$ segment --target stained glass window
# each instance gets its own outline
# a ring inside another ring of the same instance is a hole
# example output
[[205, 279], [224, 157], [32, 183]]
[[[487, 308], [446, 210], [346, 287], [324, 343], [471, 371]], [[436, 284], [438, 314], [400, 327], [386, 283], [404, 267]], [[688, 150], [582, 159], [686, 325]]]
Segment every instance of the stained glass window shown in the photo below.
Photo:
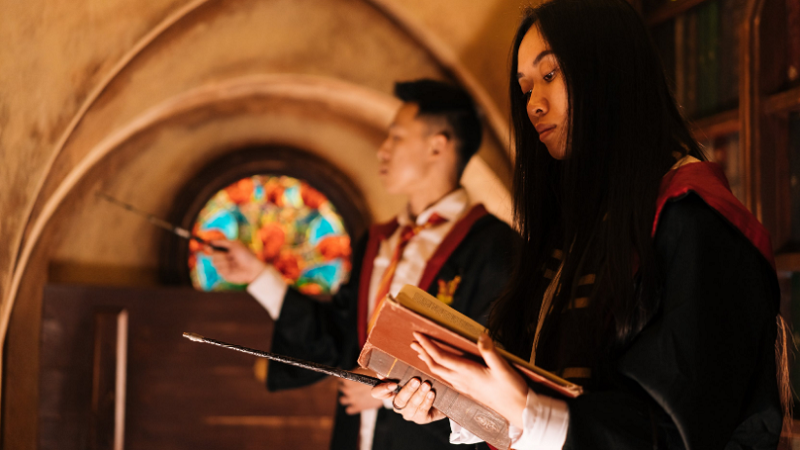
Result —
[[[341, 217], [329, 200], [305, 181], [286, 176], [268, 175], [257, 175], [242, 179], [217, 192], [202, 209], [194, 225], [193, 232], [205, 239], [222, 239], [239, 240], [251, 249], [261, 260], [274, 266], [288, 283], [304, 293], [315, 295], [335, 293], [342, 281], [350, 275], [350, 240]], [[191, 241], [188, 261], [191, 281], [196, 289], [207, 291], [242, 290], [245, 286], [230, 283], [220, 277], [213, 265], [210, 256], [198, 245]]]

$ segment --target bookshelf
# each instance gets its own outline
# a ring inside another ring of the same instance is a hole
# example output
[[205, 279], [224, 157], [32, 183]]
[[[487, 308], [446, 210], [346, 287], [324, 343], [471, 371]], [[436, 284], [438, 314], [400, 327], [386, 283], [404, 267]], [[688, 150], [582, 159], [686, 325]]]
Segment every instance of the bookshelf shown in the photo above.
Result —
[[[800, 134], [790, 132], [800, 125], [800, 0], [634, 0], [633, 4], [641, 11], [659, 49], [676, 98], [696, 137], [705, 147], [707, 156], [723, 165], [730, 180], [739, 182], [735, 193], [759, 218], [769, 230], [778, 254], [797, 253], [796, 257], [781, 257], [780, 269], [800, 272], [800, 213], [793, 219], [793, 211], [800, 209]], [[793, 171], [792, 161], [796, 161], [797, 170]]]
[[[736, 196], [757, 216], [770, 232], [775, 250], [782, 296], [781, 312], [796, 330], [800, 330], [800, 0], [632, 0], [632, 4], [639, 9], [651, 31], [673, 85], [674, 93], [696, 137], [705, 147], [707, 156], [723, 166]], [[796, 392], [800, 392], [800, 357], [792, 362], [792, 381]], [[794, 421], [795, 436], [800, 435], [800, 421]], [[795, 338], [800, 344], [800, 333], [795, 330]]]

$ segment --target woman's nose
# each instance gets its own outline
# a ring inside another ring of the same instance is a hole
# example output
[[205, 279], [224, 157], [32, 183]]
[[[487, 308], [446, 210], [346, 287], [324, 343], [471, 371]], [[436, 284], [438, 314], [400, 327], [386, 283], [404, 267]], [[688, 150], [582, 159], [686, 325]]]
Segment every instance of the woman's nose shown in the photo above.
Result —
[[528, 115], [531, 116], [540, 117], [544, 115], [548, 112], [548, 108], [546, 99], [542, 96], [537, 94], [535, 90], [531, 94], [531, 96], [528, 101], [527, 108]]

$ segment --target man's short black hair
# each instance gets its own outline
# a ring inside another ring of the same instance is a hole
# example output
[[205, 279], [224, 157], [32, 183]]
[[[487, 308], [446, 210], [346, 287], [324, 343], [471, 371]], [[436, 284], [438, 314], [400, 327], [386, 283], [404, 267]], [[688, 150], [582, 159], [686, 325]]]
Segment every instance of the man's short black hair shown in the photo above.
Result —
[[396, 82], [394, 91], [395, 96], [404, 102], [418, 105], [419, 109], [417, 117], [427, 117], [439, 119], [443, 119], [446, 129], [442, 131], [448, 139], [455, 138], [455, 147], [459, 155], [458, 173], [461, 174], [468, 161], [479, 149], [482, 138], [482, 125], [475, 105], [470, 95], [461, 88], [445, 82], [428, 79], [422, 79], [414, 81]]

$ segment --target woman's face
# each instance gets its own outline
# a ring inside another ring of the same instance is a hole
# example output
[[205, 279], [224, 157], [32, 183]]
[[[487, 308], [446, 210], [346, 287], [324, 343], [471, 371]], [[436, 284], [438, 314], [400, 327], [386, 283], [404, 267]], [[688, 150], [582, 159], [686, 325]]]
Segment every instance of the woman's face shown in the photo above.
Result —
[[568, 132], [568, 96], [563, 76], [555, 56], [535, 25], [528, 30], [521, 42], [518, 52], [518, 60], [517, 75], [520, 88], [525, 100], [527, 115], [538, 133], [540, 141], [544, 144], [553, 158], [560, 160], [565, 157]]

